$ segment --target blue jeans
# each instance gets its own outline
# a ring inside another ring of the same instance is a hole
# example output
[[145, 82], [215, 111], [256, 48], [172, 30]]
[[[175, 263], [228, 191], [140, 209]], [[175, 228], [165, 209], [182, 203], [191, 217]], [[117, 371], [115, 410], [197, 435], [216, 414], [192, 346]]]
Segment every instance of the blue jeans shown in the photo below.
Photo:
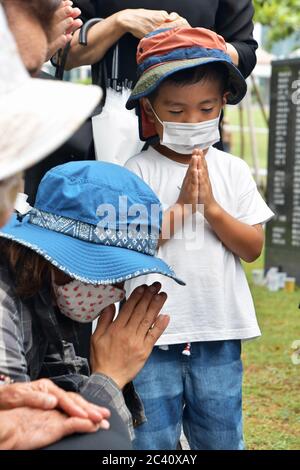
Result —
[[137, 392], [140, 396], [145, 407], [147, 422], [135, 429], [136, 437], [133, 447], [138, 450], [172, 450], [176, 449], [180, 437], [182, 425], [186, 437], [192, 450], [240, 450], [244, 448], [243, 442], [242, 409], [242, 381], [241, 344], [239, 340], [192, 343], [190, 357], [182, 354], [185, 345], [171, 345], [167, 351], [155, 347], [145, 366], [134, 381]]

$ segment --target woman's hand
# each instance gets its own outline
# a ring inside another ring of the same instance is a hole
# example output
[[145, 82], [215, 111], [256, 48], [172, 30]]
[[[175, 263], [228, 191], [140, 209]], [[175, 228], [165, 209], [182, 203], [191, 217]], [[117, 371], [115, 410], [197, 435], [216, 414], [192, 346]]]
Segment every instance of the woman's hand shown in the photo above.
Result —
[[159, 11], [155, 10], [139, 9], [126, 9], [117, 13], [118, 22], [124, 33], [130, 33], [137, 38], [140, 39], [149, 33], [160, 27], [165, 21], [169, 19], [169, 14], [163, 10]]
[[176, 13], [169, 14], [163, 10], [131, 9], [124, 9], [112, 15], [90, 28], [88, 46], [83, 47], [79, 42], [79, 31], [76, 31], [73, 36], [69, 53], [66, 65], [66, 70], [70, 70], [75, 67], [94, 64], [101, 60], [109, 49], [127, 33], [131, 34], [140, 40], [149, 33], [160, 28], [184, 27], [188, 27], [188, 22]]
[[50, 30], [49, 46], [46, 60], [49, 60], [55, 53], [58, 50], [65, 47], [68, 42], [72, 40], [72, 33], [82, 26], [82, 21], [78, 18], [81, 13], [80, 9], [72, 7], [73, 3], [69, 0], [63, 0], [60, 6], [55, 13]]
[[121, 309], [119, 314], [114, 322], [115, 310], [114, 306], [107, 307], [102, 313], [98, 321], [97, 329], [92, 337], [91, 346], [91, 364], [93, 373], [101, 373], [113, 379], [119, 387], [121, 389], [135, 377], [144, 365], [158, 339], [168, 326], [169, 320], [169, 316], [159, 314], [167, 298], [165, 293], [158, 294], [161, 287], [160, 283], [155, 283], [151, 286], [142, 286], [134, 290], [134, 291]]
[[99, 420], [96, 422], [86, 418], [70, 417], [56, 410], [48, 410], [48, 411], [24, 407], [6, 411], [0, 411], [0, 449], [5, 450], [30, 450], [39, 449], [49, 445], [61, 439], [66, 436], [76, 433], [89, 433], [94, 432], [100, 429], [109, 429], [109, 424]]
[[36, 408], [42, 410], [51, 410], [57, 408], [63, 411], [68, 416], [91, 420], [95, 422], [99, 422], [103, 419], [109, 418], [110, 414], [109, 410], [95, 405], [88, 402], [79, 395], [75, 393], [67, 392], [58, 387], [48, 379], [41, 379], [41, 380], [25, 383], [17, 383], [10, 385], [5, 385], [0, 387], [0, 410], [5, 410], [22, 407]]
[[172, 12], [161, 27], [172, 28], [184, 28], [189, 27], [191, 26], [187, 20], [179, 15], [178, 13], [174, 12]]

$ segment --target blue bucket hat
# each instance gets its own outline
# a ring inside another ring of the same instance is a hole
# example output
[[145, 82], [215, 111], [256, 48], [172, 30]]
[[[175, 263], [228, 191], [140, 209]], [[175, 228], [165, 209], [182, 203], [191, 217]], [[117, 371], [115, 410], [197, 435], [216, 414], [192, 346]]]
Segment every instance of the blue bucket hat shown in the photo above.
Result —
[[40, 184], [35, 205], [24, 217], [13, 215], [10, 221], [0, 232], [0, 237], [11, 240], [27, 247], [39, 254], [54, 266], [73, 278], [89, 284], [114, 284], [150, 273], [159, 273], [174, 279], [183, 286], [184, 282], [177, 278], [173, 270], [163, 261], [155, 256], [162, 219], [162, 208], [159, 200], [147, 184], [131, 172], [115, 164], [91, 161], [68, 163], [51, 169], [44, 177]]

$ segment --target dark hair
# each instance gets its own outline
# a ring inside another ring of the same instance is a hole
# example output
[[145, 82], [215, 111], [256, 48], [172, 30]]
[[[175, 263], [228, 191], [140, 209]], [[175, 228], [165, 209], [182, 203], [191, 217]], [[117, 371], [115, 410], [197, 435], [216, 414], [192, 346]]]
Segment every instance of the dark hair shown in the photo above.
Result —
[[149, 95], [148, 98], [152, 103], [158, 96], [161, 85], [168, 83], [180, 87], [187, 85], [192, 85], [201, 82], [212, 81], [219, 82], [222, 95], [227, 91], [229, 91], [229, 72], [227, 67], [222, 63], [218, 63], [214, 62], [216, 63], [202, 65], [192, 68], [184, 69], [173, 74], [165, 79], [156, 89], [156, 90]]

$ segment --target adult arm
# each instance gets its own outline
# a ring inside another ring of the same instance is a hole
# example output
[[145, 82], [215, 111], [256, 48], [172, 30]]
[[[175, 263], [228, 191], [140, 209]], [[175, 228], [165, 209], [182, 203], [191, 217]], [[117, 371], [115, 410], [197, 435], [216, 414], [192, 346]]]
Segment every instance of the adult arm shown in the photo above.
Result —
[[[144, 286], [135, 290], [120, 310], [119, 316], [115, 319], [115, 309], [113, 305], [104, 310], [101, 314], [98, 325], [91, 342], [91, 376], [84, 375], [83, 370], [80, 366], [82, 358], [77, 358], [74, 350], [68, 352], [69, 372], [55, 377], [50, 373], [52, 380], [63, 388], [78, 392], [89, 401], [102, 404], [117, 411], [133, 438], [133, 422], [136, 426], [144, 421], [143, 406], [130, 383], [143, 366], [150, 354], [156, 341], [166, 328], [169, 320], [168, 316], [158, 316], [167, 296], [159, 293], [161, 286], [158, 282], [149, 287]], [[56, 369], [63, 371], [63, 367]]]

